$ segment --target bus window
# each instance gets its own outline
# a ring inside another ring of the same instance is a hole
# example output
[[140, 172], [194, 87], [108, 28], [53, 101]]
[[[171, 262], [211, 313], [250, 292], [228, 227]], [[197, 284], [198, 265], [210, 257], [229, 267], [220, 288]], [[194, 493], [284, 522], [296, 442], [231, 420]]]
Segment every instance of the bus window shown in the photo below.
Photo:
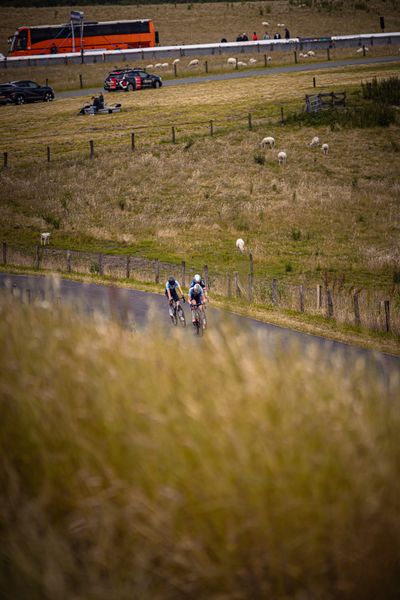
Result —
[[24, 29], [19, 32], [19, 33], [17, 41], [16, 50], [18, 51], [22, 51], [26, 50], [28, 41], [28, 29]]

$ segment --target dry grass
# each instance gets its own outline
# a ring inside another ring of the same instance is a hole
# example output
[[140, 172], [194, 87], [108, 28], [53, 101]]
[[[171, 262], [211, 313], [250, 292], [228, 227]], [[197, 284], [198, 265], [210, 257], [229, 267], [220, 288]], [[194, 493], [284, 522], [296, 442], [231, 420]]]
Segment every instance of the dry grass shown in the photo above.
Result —
[[[124, 6], [93, 6], [75, 7], [84, 12], [86, 21], [99, 21], [121, 19], [152, 18], [159, 33], [161, 45], [212, 43], [219, 42], [224, 35], [230, 42], [236, 40], [237, 35], [245, 31], [250, 37], [255, 29], [261, 38], [264, 33], [263, 21], [269, 23], [268, 31], [274, 33], [278, 24], [284, 23], [289, 29], [292, 36], [299, 37], [341, 35], [380, 32], [379, 15], [385, 15], [386, 31], [400, 31], [400, 12], [398, 3], [392, 2], [389, 7], [388, 2], [377, 0], [366, 10], [356, 9], [353, 1], [345, 0], [341, 8], [338, 2], [333, 2], [328, 9], [291, 6], [288, 2], [265, 2], [201, 4], [193, 4], [190, 11], [187, 4], [180, 5]], [[8, 53], [7, 37], [13, 34], [16, 28], [22, 25], [41, 25], [67, 22], [70, 17], [70, 7], [57, 7], [53, 8], [26, 8], [22, 9], [2, 8], [2, 20], [0, 26], [0, 52]]]
[[[131, 335], [117, 327], [80, 321], [73, 315], [42, 306], [27, 307], [2, 300], [0, 306], [1, 372], [0, 473], [3, 489], [0, 516], [2, 535], [0, 584], [4, 599], [63, 598], [220, 599], [317, 597], [372, 600], [378, 597], [394, 600], [400, 591], [398, 506], [400, 413], [398, 401], [400, 380], [393, 374], [385, 383], [375, 375], [375, 363], [366, 365], [359, 361], [350, 372], [338, 358], [331, 363], [311, 349], [307, 356], [288, 349], [266, 357], [246, 332], [230, 334], [223, 326], [197, 345], [195, 362], [191, 353], [183, 353], [177, 336], [166, 341], [150, 331]], [[192, 385], [207, 373], [207, 384]]]

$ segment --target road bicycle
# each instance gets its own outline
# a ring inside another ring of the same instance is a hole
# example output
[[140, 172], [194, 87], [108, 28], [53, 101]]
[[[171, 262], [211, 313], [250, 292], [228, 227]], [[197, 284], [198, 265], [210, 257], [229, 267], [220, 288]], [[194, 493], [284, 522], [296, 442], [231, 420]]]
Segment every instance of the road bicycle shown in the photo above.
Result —
[[204, 334], [205, 325], [203, 328], [203, 325], [204, 313], [201, 313], [199, 307], [202, 306], [204, 310], [204, 305], [200, 304], [195, 304], [197, 305], [191, 305], [192, 312], [193, 310], [194, 312], [194, 319], [195, 317], [194, 325], [196, 330], [196, 334], [198, 334], [201, 332], [202, 337]]
[[[176, 326], [178, 322], [178, 320], [182, 327], [186, 327], [186, 321], [184, 312], [181, 306], [176, 303], [178, 302], [174, 299], [171, 299], [171, 302], [169, 308], [169, 314], [173, 324]], [[181, 300], [186, 301], [182, 298], [178, 299]]]

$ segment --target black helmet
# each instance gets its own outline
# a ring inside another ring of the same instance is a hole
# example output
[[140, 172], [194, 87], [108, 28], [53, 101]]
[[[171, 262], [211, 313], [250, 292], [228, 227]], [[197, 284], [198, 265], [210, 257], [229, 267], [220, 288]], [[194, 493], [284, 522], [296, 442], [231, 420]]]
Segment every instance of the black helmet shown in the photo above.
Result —
[[174, 277], [170, 277], [169, 280], [168, 279], [170, 285], [173, 286], [175, 285], [175, 281]]

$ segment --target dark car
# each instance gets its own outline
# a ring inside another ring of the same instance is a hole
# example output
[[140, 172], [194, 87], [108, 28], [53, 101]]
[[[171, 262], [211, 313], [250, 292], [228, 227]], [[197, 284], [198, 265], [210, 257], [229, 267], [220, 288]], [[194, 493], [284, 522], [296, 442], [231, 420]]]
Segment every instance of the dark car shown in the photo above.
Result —
[[20, 81], [9, 82], [0, 85], [0, 103], [2, 104], [13, 103], [21, 105], [27, 102], [31, 102], [40, 101], [49, 102], [54, 99], [54, 90], [48, 86], [42, 86], [32, 81], [26, 80], [22, 80]]
[[150, 74], [140, 69], [127, 69], [125, 70], [117, 70], [109, 74], [104, 83], [104, 89], [109, 92], [114, 91], [132, 91], [144, 88], [158, 88], [162, 86], [162, 81], [161, 77]]

